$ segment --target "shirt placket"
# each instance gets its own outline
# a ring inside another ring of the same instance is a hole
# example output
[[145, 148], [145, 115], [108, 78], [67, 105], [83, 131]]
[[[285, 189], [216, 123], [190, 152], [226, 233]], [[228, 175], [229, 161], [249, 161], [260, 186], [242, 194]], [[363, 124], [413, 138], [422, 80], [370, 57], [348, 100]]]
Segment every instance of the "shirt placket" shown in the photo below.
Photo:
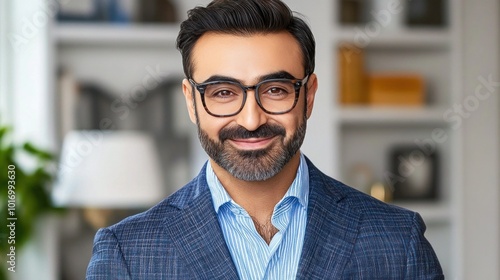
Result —
[[275, 264], [279, 263], [281, 249], [279, 251], [283, 239], [290, 221], [291, 205], [291, 199], [286, 199], [277, 205], [273, 213], [271, 220], [274, 226], [278, 229], [278, 233], [274, 236], [269, 245], [269, 258], [266, 266], [266, 270], [263, 279], [267, 279], [271, 273], [274, 268]]
[[[248, 248], [247, 252], [255, 257], [252, 258], [254, 262], [258, 262], [259, 274], [258, 280], [263, 278], [268, 264], [271, 256], [268, 246], [261, 236], [257, 232], [254, 224], [252, 219], [248, 213], [242, 208], [238, 205], [232, 203], [230, 209], [234, 213], [237, 223], [241, 225], [241, 227], [237, 229], [241, 231], [241, 236], [250, 236], [250, 239], [248, 241]], [[250, 277], [247, 279], [255, 279], [251, 277], [252, 273], [248, 272], [248, 271], [244, 273]]]

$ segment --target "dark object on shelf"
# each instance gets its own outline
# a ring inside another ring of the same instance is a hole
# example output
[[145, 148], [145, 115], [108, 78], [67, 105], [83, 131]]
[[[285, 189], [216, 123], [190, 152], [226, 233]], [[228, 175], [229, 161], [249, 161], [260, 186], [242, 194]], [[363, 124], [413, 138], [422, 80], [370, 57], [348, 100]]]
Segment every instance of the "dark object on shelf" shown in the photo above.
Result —
[[141, 22], [152, 23], [171, 23], [177, 21], [177, 15], [175, 7], [171, 0], [144, 0], [140, 2], [140, 9], [139, 18]]
[[402, 146], [394, 147], [390, 154], [390, 173], [385, 175], [386, 183], [393, 187], [393, 198], [395, 201], [406, 200], [434, 200], [438, 198], [438, 175], [439, 171], [438, 160], [438, 156], [436, 151], [429, 152], [429, 150], [419, 148], [418, 146], [411, 145], [409, 146]]
[[126, 13], [121, 4], [121, 0], [107, 0], [106, 3], [106, 11], [107, 21], [115, 23], [126, 23], [131, 22], [132, 18], [132, 15]]
[[116, 97], [115, 97], [101, 85], [94, 82], [84, 82], [79, 84], [79, 91], [78, 106], [76, 113], [77, 127], [74, 129], [83, 130], [95, 130], [102, 129], [102, 123], [103, 119], [112, 117], [114, 114], [110, 109]]
[[363, 7], [363, 1], [359, 0], [342, 0], [340, 4], [339, 14], [340, 22], [343, 24], [359, 24], [364, 22], [363, 15], [364, 8]]
[[127, 23], [132, 20], [132, 16], [126, 13], [121, 4], [121, 1], [117, 0], [80, 0], [78, 1], [70, 1], [61, 5], [57, 15], [58, 21], [69, 22], [104, 22], [123, 23]]
[[57, 16], [58, 21], [77, 22], [91, 22], [100, 21], [104, 20], [104, 15], [103, 6], [100, 0], [80, 0], [78, 1], [70, 1], [66, 3], [60, 5]]
[[413, 0], [411, 1], [406, 1], [407, 8], [406, 11], [406, 22], [407, 26], [412, 27], [446, 27], [446, 14], [447, 0]]

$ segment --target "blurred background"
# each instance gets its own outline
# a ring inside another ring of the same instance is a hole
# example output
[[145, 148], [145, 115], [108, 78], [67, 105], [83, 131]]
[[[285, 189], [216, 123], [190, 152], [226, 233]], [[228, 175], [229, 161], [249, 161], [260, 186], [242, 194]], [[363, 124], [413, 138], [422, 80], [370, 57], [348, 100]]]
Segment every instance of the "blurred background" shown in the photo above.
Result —
[[[181, 56], [174, 46], [180, 24], [190, 8], [210, 2], [199, 0], [20, 0], [0, 0], [0, 180], [2, 191], [0, 217], [7, 224], [8, 210], [13, 210], [17, 219], [15, 232], [2, 226], [2, 272], [11, 279], [83, 279], [92, 252], [92, 241], [96, 230], [150, 207], [181, 187], [198, 173], [207, 157], [198, 142], [195, 126], [189, 121], [181, 90], [182, 73]], [[313, 4], [298, 0], [286, 0], [292, 9], [300, 12], [312, 27], [317, 43], [317, 68], [319, 90], [303, 150], [321, 170], [337, 179], [387, 202], [418, 211], [427, 223], [426, 235], [436, 250], [448, 279], [500, 279], [500, 143], [499, 56], [500, 2], [493, 0], [470, 1], [460, 0], [318, 0]], [[13, 180], [6, 175], [15, 165], [16, 201], [10, 204], [7, 189]], [[16, 240], [15, 257], [16, 273], [10, 272], [12, 253], [8, 240], [13, 234]]]

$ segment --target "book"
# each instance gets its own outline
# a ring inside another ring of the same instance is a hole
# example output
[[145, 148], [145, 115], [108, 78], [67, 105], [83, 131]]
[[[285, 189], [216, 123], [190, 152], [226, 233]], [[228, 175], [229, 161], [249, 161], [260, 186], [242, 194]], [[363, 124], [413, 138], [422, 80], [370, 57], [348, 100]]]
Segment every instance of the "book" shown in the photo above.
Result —
[[366, 76], [364, 68], [364, 57], [363, 50], [353, 45], [346, 44], [341, 46], [340, 47], [338, 52], [339, 70], [339, 83], [340, 87], [339, 91], [340, 103], [344, 105], [363, 104], [367, 102], [366, 87]]
[[423, 105], [425, 101], [425, 86], [423, 77], [418, 74], [405, 74], [377, 73], [368, 75], [368, 100], [370, 105], [396, 105], [419, 106]]

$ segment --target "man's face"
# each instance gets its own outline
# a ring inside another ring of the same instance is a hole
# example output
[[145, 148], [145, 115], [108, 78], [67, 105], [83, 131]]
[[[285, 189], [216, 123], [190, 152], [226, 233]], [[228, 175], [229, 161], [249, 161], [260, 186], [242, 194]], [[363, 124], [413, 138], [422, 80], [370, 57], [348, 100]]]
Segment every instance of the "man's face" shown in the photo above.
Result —
[[[305, 86], [301, 87], [298, 103], [291, 112], [280, 115], [267, 114], [257, 104], [253, 90], [247, 91], [247, 98], [244, 107], [237, 115], [229, 117], [215, 117], [207, 113], [203, 107], [200, 93], [195, 90], [195, 105], [191, 96], [193, 88], [187, 79], [183, 81], [183, 88], [191, 120], [197, 124], [200, 141], [204, 149], [213, 161], [236, 178], [247, 181], [262, 181], [275, 176], [298, 152], [305, 136], [306, 122], [311, 113], [317, 85], [316, 77], [313, 73]], [[226, 77], [237, 81], [246, 86], [254, 85], [262, 81], [263, 77], [278, 73], [287, 73], [297, 79], [305, 78], [302, 54], [298, 43], [288, 32], [269, 34], [257, 34], [248, 36], [208, 33], [203, 35], [195, 45], [192, 54], [192, 61], [194, 68], [192, 79], [197, 83], [202, 83], [215, 76]], [[307, 86], [307, 104], [305, 98]]]

